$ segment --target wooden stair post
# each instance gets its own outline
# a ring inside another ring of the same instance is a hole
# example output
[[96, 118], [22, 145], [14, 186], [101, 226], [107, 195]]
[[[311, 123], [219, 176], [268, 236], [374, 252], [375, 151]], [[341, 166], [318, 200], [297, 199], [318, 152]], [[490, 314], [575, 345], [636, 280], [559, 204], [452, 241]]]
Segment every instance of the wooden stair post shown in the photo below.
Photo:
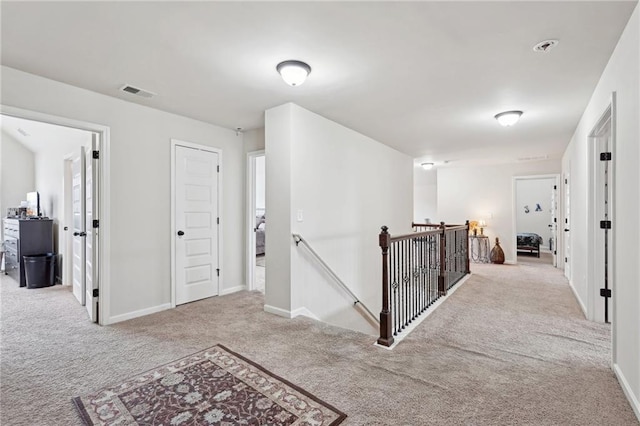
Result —
[[392, 330], [392, 321], [390, 309], [390, 299], [388, 254], [390, 243], [390, 236], [387, 225], [381, 228], [382, 231], [379, 235], [379, 242], [382, 252], [382, 308], [380, 315], [380, 336], [377, 342], [381, 345], [389, 347], [393, 344], [394, 340]]

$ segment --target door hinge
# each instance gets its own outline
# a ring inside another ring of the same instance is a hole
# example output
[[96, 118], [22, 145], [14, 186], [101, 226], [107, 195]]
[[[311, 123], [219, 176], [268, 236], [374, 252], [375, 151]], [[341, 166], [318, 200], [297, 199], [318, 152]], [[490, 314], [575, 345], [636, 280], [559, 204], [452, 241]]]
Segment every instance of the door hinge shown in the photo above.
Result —
[[557, 223], [557, 218], [554, 218], [554, 223]]
[[600, 161], [611, 161], [612, 159], [612, 153], [610, 152], [602, 152], [604, 153], [600, 153]]
[[99, 220], [95, 219], [93, 221], [93, 228], [99, 228]]
[[611, 229], [612, 223], [612, 221], [606, 220], [602, 220], [604, 221], [600, 221], [600, 228], [603, 229]]
[[568, 179], [565, 179], [564, 182], [566, 184], [568, 184]]
[[565, 218], [565, 224], [568, 224], [568, 218]]
[[221, 166], [217, 165], [217, 170], [218, 174], [220, 171], [220, 167]]
[[567, 257], [566, 256], [564, 260], [566, 264], [568, 261]]
[[554, 250], [554, 255], [557, 255], [557, 251]]
[[95, 297], [99, 297], [99, 289], [93, 289], [92, 295], [95, 299]]
[[612, 297], [612, 294], [611, 289], [601, 288], [600, 291], [600, 296], [603, 297], [608, 298]]
[[557, 186], [555, 184], [553, 187], [554, 190], [557, 190]]
[[99, 159], [99, 151], [95, 150], [93, 150], [92, 154], [92, 158], [95, 159]]
[[220, 223], [220, 219], [221, 218], [217, 217], [217, 222], [218, 226]]
[[220, 275], [220, 269], [219, 268], [217, 269], [216, 270], [218, 278]]

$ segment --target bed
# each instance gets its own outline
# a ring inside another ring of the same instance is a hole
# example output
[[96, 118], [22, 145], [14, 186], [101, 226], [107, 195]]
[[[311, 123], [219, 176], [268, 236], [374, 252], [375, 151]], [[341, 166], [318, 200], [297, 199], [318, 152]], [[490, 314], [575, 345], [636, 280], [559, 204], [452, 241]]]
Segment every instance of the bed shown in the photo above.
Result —
[[256, 235], [256, 255], [265, 255], [265, 233], [266, 219], [264, 213], [256, 213], [256, 225], [255, 229]]
[[517, 251], [527, 251], [531, 254], [535, 254], [540, 258], [540, 246], [543, 242], [543, 238], [539, 235], [535, 233], [517, 233]]

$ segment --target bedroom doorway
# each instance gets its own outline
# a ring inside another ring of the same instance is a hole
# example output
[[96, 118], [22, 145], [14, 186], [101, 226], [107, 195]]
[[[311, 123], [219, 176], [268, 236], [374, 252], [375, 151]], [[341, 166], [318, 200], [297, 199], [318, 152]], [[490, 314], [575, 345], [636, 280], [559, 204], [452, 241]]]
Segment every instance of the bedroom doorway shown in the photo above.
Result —
[[558, 240], [557, 236], [558, 196], [559, 175], [536, 175], [534, 176], [514, 177], [514, 220], [515, 240], [513, 257], [518, 263], [522, 262], [542, 264], [550, 264], [557, 268]]
[[266, 241], [265, 237], [266, 231], [266, 164], [264, 151], [248, 152], [247, 161], [247, 222], [246, 226], [247, 232], [247, 289], [251, 291], [259, 291], [264, 294], [266, 283]]

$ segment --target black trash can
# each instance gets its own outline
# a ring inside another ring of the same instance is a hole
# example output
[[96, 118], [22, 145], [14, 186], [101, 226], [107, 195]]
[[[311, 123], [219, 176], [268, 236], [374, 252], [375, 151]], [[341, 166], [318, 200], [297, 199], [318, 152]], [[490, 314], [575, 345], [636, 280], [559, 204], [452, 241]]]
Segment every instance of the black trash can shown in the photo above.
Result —
[[54, 285], [55, 253], [47, 253], [45, 254], [23, 256], [24, 262], [26, 285], [28, 289], [47, 287]]

